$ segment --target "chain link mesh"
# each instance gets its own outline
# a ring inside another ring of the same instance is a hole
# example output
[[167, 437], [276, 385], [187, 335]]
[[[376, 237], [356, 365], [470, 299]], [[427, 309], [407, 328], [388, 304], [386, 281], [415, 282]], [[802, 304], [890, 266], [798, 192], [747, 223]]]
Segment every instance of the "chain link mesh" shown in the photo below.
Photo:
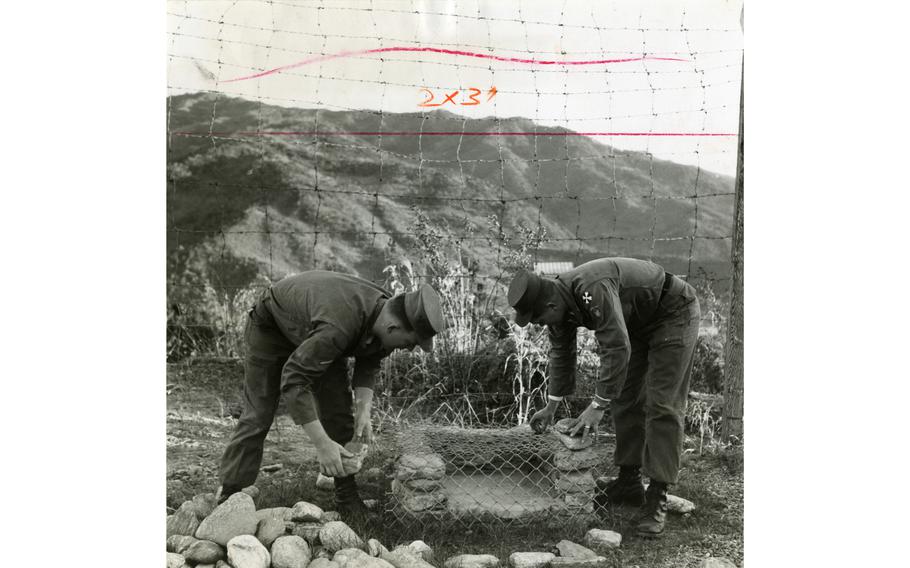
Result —
[[470, 428], [423, 423], [399, 426], [391, 437], [394, 455], [393, 478], [386, 510], [395, 521], [408, 524], [452, 522], [469, 527], [479, 524], [488, 527], [531, 525], [550, 520], [588, 522], [594, 511], [595, 479], [612, 465], [613, 437], [607, 433], [589, 437], [589, 444], [582, 444], [579, 437], [566, 442], [567, 437], [551, 429], [543, 434], [534, 433], [529, 426]]

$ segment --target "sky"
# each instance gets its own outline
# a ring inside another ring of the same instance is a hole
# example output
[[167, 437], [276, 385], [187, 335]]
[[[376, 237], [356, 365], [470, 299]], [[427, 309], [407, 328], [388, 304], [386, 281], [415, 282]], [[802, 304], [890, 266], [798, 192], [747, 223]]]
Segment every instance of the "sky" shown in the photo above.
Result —
[[[416, 112], [442, 109], [472, 118], [522, 116], [547, 126], [560, 126], [582, 133], [644, 133], [638, 136], [600, 135], [594, 139], [619, 148], [651, 152], [654, 156], [732, 176], [735, 172], [743, 35], [741, 25], [742, 1], [722, 0], [631, 2], [565, 0], [517, 1], [448, 0], [428, 1], [232, 1], [168, 1], [168, 94], [210, 90], [281, 106], [335, 110], [360, 109], [387, 112]], [[483, 57], [437, 51], [362, 52], [390, 48], [426, 48], [479, 54]], [[734, 136], [658, 136], [666, 133], [730, 134]], [[578, 62], [631, 59], [624, 62], [582, 64]], [[442, 106], [420, 107], [421, 102]]]

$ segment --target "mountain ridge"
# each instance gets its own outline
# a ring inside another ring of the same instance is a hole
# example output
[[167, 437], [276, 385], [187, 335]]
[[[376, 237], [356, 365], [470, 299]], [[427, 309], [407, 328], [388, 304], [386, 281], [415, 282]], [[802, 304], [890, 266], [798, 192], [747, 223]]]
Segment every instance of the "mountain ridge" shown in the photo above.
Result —
[[[444, 111], [405, 114], [289, 108], [214, 94], [187, 94], [168, 97], [168, 263], [170, 272], [185, 270], [192, 261], [221, 274], [219, 282], [242, 286], [259, 272], [273, 278], [311, 268], [332, 268], [378, 279], [392, 248], [408, 250], [414, 217], [410, 207], [416, 204], [437, 223], [457, 229], [472, 225], [482, 236], [490, 215], [497, 214], [508, 226], [545, 227], [551, 239], [536, 255], [542, 260], [583, 260], [607, 254], [657, 259], [678, 273], [699, 269], [727, 271], [733, 208], [733, 178], [613, 147], [584, 136], [565, 136], [566, 128], [543, 126], [521, 117], [470, 119]], [[540, 133], [535, 136], [398, 136], [352, 135], [347, 132], [416, 131], [422, 130], [457, 132], [527, 131]], [[485, 273], [492, 273], [496, 260], [484, 238], [476, 236], [464, 242], [465, 250]], [[230, 136], [238, 132], [314, 130], [339, 133], [333, 136]]]

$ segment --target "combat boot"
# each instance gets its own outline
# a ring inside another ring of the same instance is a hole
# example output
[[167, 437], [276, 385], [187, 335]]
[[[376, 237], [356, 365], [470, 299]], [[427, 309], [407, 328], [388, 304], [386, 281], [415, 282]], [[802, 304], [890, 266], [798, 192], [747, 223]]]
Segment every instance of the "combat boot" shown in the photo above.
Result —
[[660, 536], [663, 532], [666, 521], [667, 511], [668, 507], [667, 502], [667, 485], [664, 483], [651, 481], [645, 495], [645, 503], [641, 508], [638, 518], [637, 531], [639, 536], [651, 538]]
[[216, 495], [216, 501], [217, 505], [224, 503], [230, 496], [236, 493], [241, 491], [241, 488], [228, 485], [222, 485], [219, 489]]
[[348, 518], [365, 515], [368, 510], [359, 495], [358, 487], [355, 479], [352, 475], [341, 478], [338, 477], [334, 478], [335, 492], [335, 504], [337, 512], [344, 518]]
[[609, 505], [616, 506], [626, 504], [640, 507], [644, 502], [645, 490], [639, 468], [634, 466], [621, 466], [619, 476], [603, 485], [598, 484], [594, 501], [597, 508], [605, 509]]

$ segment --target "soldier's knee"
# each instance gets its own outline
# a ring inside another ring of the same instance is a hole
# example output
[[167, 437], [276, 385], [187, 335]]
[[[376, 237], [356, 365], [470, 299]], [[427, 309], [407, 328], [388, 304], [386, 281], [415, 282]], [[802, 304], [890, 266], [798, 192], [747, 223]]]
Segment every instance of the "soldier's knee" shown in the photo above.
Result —
[[649, 398], [645, 404], [645, 412], [649, 419], [671, 418], [679, 420], [685, 415], [685, 405], [673, 400], [663, 399], [657, 399]]
[[265, 436], [270, 429], [273, 421], [273, 414], [266, 415], [258, 414], [247, 414], [242, 416], [238, 421], [238, 429], [251, 436], [256, 436], [258, 435]]

